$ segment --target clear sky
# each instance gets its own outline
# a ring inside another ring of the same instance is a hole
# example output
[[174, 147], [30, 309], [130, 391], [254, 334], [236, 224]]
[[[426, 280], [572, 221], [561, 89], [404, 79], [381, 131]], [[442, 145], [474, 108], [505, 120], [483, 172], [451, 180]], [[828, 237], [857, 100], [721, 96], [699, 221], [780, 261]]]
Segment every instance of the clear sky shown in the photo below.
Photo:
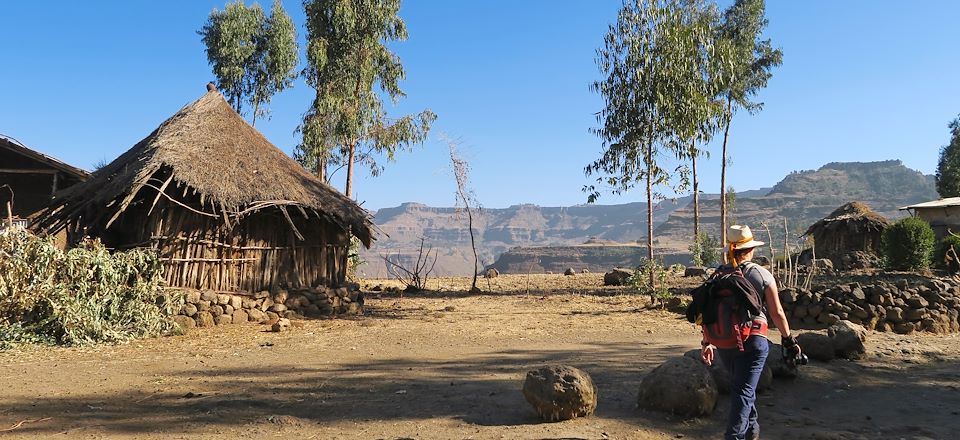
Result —
[[[583, 167], [601, 154], [601, 142], [589, 132], [603, 103], [587, 86], [600, 77], [593, 56], [621, 4], [619, 0], [497, 0], [477, 1], [405, 0], [401, 12], [409, 28], [410, 39], [392, 46], [408, 71], [403, 87], [408, 96], [389, 111], [395, 115], [429, 108], [440, 116], [434, 130], [462, 140], [464, 155], [471, 162], [473, 186], [480, 203], [490, 208], [526, 203], [555, 207], [585, 202]], [[768, 37], [784, 51], [784, 62], [759, 98], [767, 104], [759, 115], [738, 114], [731, 131], [732, 170], [727, 180], [740, 191], [772, 185], [790, 171], [816, 168], [830, 161], [902, 160], [909, 167], [933, 174], [939, 149], [949, 141], [948, 122], [960, 114], [959, 2], [951, 0], [906, 2], [888, 0], [810, 1], [768, 0]], [[84, 168], [120, 155], [179, 109], [204, 94], [206, 83], [214, 79], [197, 32], [213, 8], [223, 8], [225, 0], [116, 1], [0, 1], [0, 132], [18, 139], [28, 146]], [[371, 210], [413, 200], [439, 207], [454, 204], [454, 188], [446, 146], [433, 135], [429, 142], [412, 153], [403, 154], [377, 179], [359, 170], [355, 195]], [[297, 141], [294, 131], [312, 97], [312, 90], [301, 83], [274, 98], [272, 118], [256, 125], [275, 145], [290, 153]], [[704, 191], [719, 191], [719, 152], [701, 166]], [[283, 1], [304, 39], [301, 2]], [[645, 199], [640, 190], [617, 197], [605, 195], [599, 203], [623, 203]], [[334, 175], [334, 184], [342, 189], [344, 174]]]

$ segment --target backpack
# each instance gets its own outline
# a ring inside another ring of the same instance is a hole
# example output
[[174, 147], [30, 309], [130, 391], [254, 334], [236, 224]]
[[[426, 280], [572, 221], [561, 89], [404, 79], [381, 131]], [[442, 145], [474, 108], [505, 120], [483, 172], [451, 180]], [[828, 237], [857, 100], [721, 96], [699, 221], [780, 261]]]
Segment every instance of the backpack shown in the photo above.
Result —
[[705, 341], [719, 348], [737, 348], [743, 352], [743, 342], [752, 334], [766, 334], [767, 328], [762, 297], [751, 282], [744, 277], [744, 270], [748, 269], [745, 264], [738, 267], [721, 266], [700, 286], [692, 291], [693, 299], [686, 311], [687, 320], [692, 323], [701, 324]]

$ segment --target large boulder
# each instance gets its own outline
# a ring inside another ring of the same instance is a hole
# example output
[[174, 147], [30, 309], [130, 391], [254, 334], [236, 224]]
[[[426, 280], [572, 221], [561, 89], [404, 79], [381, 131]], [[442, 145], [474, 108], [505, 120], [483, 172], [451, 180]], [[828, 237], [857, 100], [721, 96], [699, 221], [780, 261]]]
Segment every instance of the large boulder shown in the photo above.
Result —
[[770, 343], [770, 351], [767, 360], [766, 365], [771, 371], [773, 378], [778, 379], [783, 378], [790, 379], [798, 377], [799, 371], [798, 366], [794, 363], [787, 363], [783, 357], [783, 348], [781, 344]]
[[[732, 380], [729, 372], [725, 367], [718, 355], [710, 367], [703, 364], [708, 368], [714, 380], [717, 387], [717, 391], [721, 394], [729, 394], [731, 389], [731, 384]], [[760, 377], [757, 387], [757, 392], [764, 392], [772, 386], [774, 375], [770, 366], [770, 359], [768, 358]], [[694, 349], [684, 353], [685, 356], [702, 363], [701, 354], [701, 349]]]
[[632, 275], [633, 277], [633, 271], [626, 269], [619, 268], [615, 268], [612, 270], [604, 274], [604, 286], [618, 286], [627, 285], [629, 280]]
[[576, 273], [573, 268], [568, 268], [564, 271], [564, 275], [568, 276], [572, 276], [576, 274]]
[[796, 337], [797, 341], [800, 346], [803, 353], [807, 354], [809, 358], [821, 361], [828, 362], [836, 357], [832, 339], [825, 334], [816, 332], [806, 332], [800, 334]]
[[852, 360], [862, 359], [865, 354], [865, 349], [864, 342], [866, 339], [866, 330], [863, 326], [844, 320], [834, 324], [828, 328], [828, 336], [831, 340], [833, 345], [835, 355], [840, 358]]
[[540, 418], [546, 421], [559, 421], [588, 416], [596, 410], [598, 396], [597, 389], [591, 377], [587, 373], [572, 366], [560, 365], [552, 365], [527, 372], [523, 385], [522, 392], [527, 401], [533, 406]]
[[638, 397], [638, 405], [642, 408], [666, 412], [687, 417], [693, 417], [711, 414], [717, 402], [718, 392], [716, 384], [709, 370], [701, 361], [692, 359], [686, 356], [682, 356], [669, 359], [646, 375], [641, 382]]

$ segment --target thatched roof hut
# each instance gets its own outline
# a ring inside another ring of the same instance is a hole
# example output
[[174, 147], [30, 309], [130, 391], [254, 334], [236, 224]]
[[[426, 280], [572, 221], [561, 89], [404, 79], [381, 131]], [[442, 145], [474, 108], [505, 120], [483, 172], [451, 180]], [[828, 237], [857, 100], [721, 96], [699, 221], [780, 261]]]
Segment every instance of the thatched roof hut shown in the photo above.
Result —
[[3, 216], [6, 217], [8, 203], [12, 216], [24, 219], [45, 207], [57, 191], [81, 182], [89, 177], [89, 173], [79, 168], [72, 166], [57, 159], [29, 148], [13, 138], [0, 133], [0, 206]]
[[226, 291], [246, 291], [340, 283], [344, 280], [350, 235], [358, 237], [368, 248], [374, 236], [370, 214], [350, 199], [316, 178], [276, 147], [238, 115], [217, 91], [211, 89], [206, 95], [182, 109], [129, 150], [93, 174], [89, 180], [57, 194], [51, 206], [37, 219], [40, 230], [55, 231], [68, 227], [73, 232], [101, 238], [107, 246], [119, 248], [150, 246], [159, 249], [166, 264], [167, 285]]
[[809, 227], [803, 236], [813, 236], [815, 243], [815, 251], [818, 258], [838, 259], [847, 253], [859, 251], [876, 253], [879, 248], [882, 232], [891, 224], [888, 220], [879, 214], [873, 211], [864, 203], [854, 201], [849, 202], [838, 208], [825, 218], [818, 221]]

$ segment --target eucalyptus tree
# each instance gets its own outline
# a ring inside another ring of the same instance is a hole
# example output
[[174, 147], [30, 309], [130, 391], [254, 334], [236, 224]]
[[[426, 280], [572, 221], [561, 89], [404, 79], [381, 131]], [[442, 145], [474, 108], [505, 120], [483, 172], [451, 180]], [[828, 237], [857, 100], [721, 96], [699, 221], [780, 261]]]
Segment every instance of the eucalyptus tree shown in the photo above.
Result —
[[940, 196], [945, 198], [950, 197], [960, 197], [960, 116], [951, 122], [949, 126], [951, 133], [951, 139], [950, 143], [941, 149], [936, 174], [936, 188]]
[[782, 63], [782, 51], [773, 47], [770, 39], [760, 40], [762, 33], [768, 22], [765, 17], [765, 0], [737, 0], [724, 13], [723, 21], [718, 29], [717, 40], [732, 50], [729, 62], [723, 64], [725, 72], [720, 75], [724, 82], [717, 96], [724, 104], [724, 115], [721, 122], [724, 133], [721, 162], [721, 232], [722, 242], [726, 243], [727, 216], [726, 207], [726, 177], [729, 131], [732, 119], [738, 109], [744, 109], [753, 115], [762, 109], [763, 103], [751, 101], [761, 89], [765, 88], [772, 74], [771, 70]]
[[[584, 169], [587, 176], [598, 175], [596, 183], [616, 194], [623, 193], [640, 184], [644, 185], [647, 199], [647, 260], [653, 263], [653, 200], [663, 198], [656, 190], [672, 183], [671, 174], [664, 166], [671, 158], [686, 157], [689, 142], [699, 130], [698, 123], [710, 102], [709, 98], [691, 78], [698, 69], [701, 45], [711, 39], [709, 21], [690, 12], [692, 2], [676, 0], [646, 0], [641, 1], [625, 1], [615, 24], [610, 25], [602, 47], [598, 49], [596, 61], [604, 78], [591, 84], [591, 89], [604, 97], [604, 108], [596, 115], [601, 127], [592, 130], [603, 142], [603, 155]], [[589, 193], [588, 201], [593, 202], [601, 195], [595, 184], [584, 188]], [[650, 287], [655, 287], [655, 271], [649, 271]]]
[[275, 0], [269, 18], [258, 4], [247, 7], [242, 0], [227, 4], [223, 11], [213, 10], [199, 32], [206, 49], [207, 58], [217, 79], [217, 88], [221, 90], [238, 113], [242, 113], [244, 102], [253, 106], [252, 122], [255, 126], [257, 116], [263, 116], [272, 97], [277, 93], [292, 86], [298, 62], [298, 50], [295, 27], [290, 18], [283, 9], [280, 0]]
[[408, 150], [425, 140], [436, 115], [428, 110], [394, 119], [387, 118], [381, 98], [384, 94], [394, 103], [405, 96], [398, 84], [406, 76], [400, 59], [386, 47], [388, 43], [407, 39], [406, 25], [398, 15], [401, 0], [305, 0], [307, 39], [307, 65], [303, 73], [307, 83], [315, 89], [316, 95], [302, 122], [303, 142], [297, 153], [299, 157], [311, 159], [318, 174], [326, 174], [327, 162], [336, 157], [346, 166], [345, 194], [351, 197], [354, 168], [357, 163], [368, 166], [372, 175], [377, 175], [384, 169], [377, 159], [385, 155], [387, 161], [393, 161], [398, 150]]

